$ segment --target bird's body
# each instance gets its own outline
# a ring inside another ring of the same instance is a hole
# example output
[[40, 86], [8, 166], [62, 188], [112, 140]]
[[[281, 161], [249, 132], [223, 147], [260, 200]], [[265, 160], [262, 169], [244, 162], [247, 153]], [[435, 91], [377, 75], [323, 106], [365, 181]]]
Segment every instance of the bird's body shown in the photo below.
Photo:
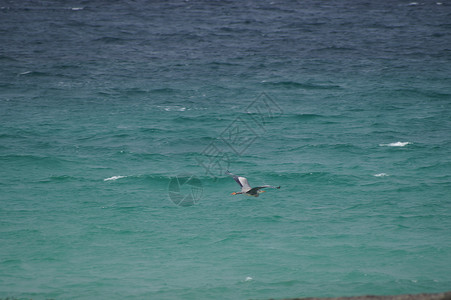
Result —
[[226, 170], [226, 174], [233, 177], [233, 178], [241, 187], [241, 192], [235, 192], [231, 194], [233, 195], [240, 194], [244, 194], [250, 196], [258, 197], [260, 193], [266, 192], [261, 190], [261, 189], [266, 188], [271, 188], [280, 189], [280, 186], [275, 186], [265, 185], [252, 188], [249, 184], [247, 179], [244, 177], [238, 176], [233, 174]]

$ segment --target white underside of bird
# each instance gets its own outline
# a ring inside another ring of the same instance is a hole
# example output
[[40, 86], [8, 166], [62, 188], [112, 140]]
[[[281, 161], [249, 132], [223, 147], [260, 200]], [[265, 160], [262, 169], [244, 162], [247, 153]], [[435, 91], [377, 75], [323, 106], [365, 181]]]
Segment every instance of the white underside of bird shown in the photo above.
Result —
[[261, 189], [267, 188], [271, 188], [280, 189], [280, 186], [277, 186], [265, 185], [252, 188], [249, 184], [247, 179], [244, 177], [238, 176], [233, 174], [228, 171], [227, 170], [225, 174], [226, 174], [232, 177], [241, 187], [241, 192], [235, 192], [231, 194], [233, 195], [240, 194], [244, 194], [250, 196], [258, 197], [260, 193], [266, 192]]

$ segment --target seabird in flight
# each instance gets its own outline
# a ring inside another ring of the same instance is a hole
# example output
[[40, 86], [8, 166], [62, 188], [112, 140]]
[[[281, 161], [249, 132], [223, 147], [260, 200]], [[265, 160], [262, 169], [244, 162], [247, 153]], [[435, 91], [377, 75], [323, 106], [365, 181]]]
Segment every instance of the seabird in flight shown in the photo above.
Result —
[[241, 192], [235, 192], [231, 194], [233, 195], [240, 194], [244, 194], [250, 196], [258, 197], [260, 193], [266, 192], [260, 189], [267, 188], [271, 188], [280, 189], [280, 186], [275, 186], [265, 185], [252, 188], [251, 187], [248, 182], [248, 180], [244, 177], [238, 176], [233, 174], [226, 170], [225, 174], [232, 176], [235, 181], [241, 186]]

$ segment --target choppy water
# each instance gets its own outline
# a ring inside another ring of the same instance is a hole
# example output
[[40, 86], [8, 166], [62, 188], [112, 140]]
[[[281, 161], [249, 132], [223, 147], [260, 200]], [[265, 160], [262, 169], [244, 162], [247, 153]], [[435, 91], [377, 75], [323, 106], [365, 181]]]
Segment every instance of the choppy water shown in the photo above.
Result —
[[[294, 297], [439, 292], [451, 289], [451, 3], [447, 1], [244, 1], [95, 1], [0, 1], [0, 297], [47, 299], [256, 299]], [[239, 190], [232, 178], [222, 175], [226, 169], [247, 177], [252, 185], [265, 184], [282, 185], [281, 190], [271, 190], [257, 198], [229, 195]]]

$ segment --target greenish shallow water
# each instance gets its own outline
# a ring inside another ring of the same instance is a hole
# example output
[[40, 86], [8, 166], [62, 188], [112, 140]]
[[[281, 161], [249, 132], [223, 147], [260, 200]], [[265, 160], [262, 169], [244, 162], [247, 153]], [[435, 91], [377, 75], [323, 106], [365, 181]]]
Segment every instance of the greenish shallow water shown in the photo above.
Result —
[[[44, 299], [259, 299], [295, 297], [442, 292], [451, 288], [451, 122], [450, 3], [412, 3], [400, 1], [385, 3], [342, 1], [320, 2], [156, 2], [132, 1], [64, 4], [54, 1], [32, 1], [26, 4], [1, 2], [0, 95], [0, 297]], [[269, 190], [258, 198], [229, 195], [239, 190], [237, 183], [223, 174], [226, 169], [248, 178], [251, 184], [282, 185], [281, 190]], [[175, 193], [184, 197], [193, 193], [195, 202], [173, 203]], [[173, 180], [183, 181], [193, 175], [195, 185], [183, 184], [179, 192]]]

